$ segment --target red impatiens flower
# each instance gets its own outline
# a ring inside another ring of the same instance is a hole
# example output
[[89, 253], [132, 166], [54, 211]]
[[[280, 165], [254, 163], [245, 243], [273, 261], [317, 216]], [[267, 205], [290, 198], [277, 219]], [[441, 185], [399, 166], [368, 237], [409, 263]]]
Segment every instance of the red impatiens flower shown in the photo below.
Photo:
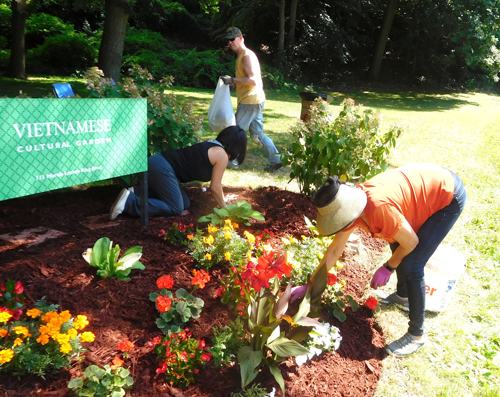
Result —
[[210, 276], [206, 271], [202, 270], [197, 271], [196, 268], [193, 272], [194, 277], [191, 284], [199, 286], [202, 290], [205, 286], [210, 280]]
[[336, 284], [338, 280], [335, 274], [329, 273], [328, 272], [327, 279], [327, 284], [331, 286]]
[[372, 296], [370, 296], [365, 303], [366, 306], [373, 310], [378, 305], [378, 301]]
[[158, 309], [161, 312], [167, 312], [170, 308], [172, 303], [172, 299], [162, 295], [159, 295], [156, 299], [155, 301]]
[[164, 288], [169, 289], [173, 287], [174, 281], [172, 277], [168, 275], [164, 275], [158, 279], [156, 283], [157, 283], [158, 288], [162, 289]]
[[127, 340], [118, 344], [117, 349], [123, 352], [127, 352], [131, 350], [135, 347], [135, 344], [132, 342], [128, 340]]

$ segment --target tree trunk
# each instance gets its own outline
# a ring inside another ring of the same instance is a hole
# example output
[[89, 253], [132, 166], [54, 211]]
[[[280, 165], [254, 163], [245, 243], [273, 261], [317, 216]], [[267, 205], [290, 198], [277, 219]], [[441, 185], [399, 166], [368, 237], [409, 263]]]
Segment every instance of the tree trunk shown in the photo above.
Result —
[[285, 27], [285, 8], [286, 0], [280, 0], [279, 7], [279, 24], [278, 45], [278, 56], [279, 58], [283, 58], [284, 49]]
[[295, 45], [295, 35], [296, 19], [298, 3], [298, 0], [291, 0], [290, 11], [289, 33], [289, 47], [291, 51], [292, 55], [293, 53], [293, 49]]
[[124, 42], [129, 15], [132, 9], [131, 3], [127, 0], [105, 0], [105, 20], [102, 39], [99, 51], [99, 67], [103, 72], [105, 76], [114, 80], [118, 81], [120, 77], [121, 64], [123, 55]]
[[26, 5], [27, 0], [12, 0], [11, 6], [12, 10], [12, 40], [10, 61], [9, 70], [9, 75], [15, 78], [21, 79], [25, 79], [27, 78], [25, 66], [25, 28], [27, 16]]
[[387, 8], [385, 13], [383, 22], [375, 49], [371, 65], [369, 71], [369, 81], [377, 81], [380, 73], [381, 65], [384, 55], [385, 49], [392, 25], [394, 17], [397, 11], [398, 0], [389, 0]]

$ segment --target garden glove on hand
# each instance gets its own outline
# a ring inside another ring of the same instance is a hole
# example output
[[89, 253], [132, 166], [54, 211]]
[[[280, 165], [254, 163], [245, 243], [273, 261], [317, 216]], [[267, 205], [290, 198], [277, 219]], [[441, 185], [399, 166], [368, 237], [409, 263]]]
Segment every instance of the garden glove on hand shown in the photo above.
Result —
[[372, 278], [370, 286], [375, 289], [383, 286], [387, 284], [390, 278], [394, 271], [394, 269], [389, 266], [387, 261], [375, 272]]
[[233, 84], [233, 77], [226, 75], [222, 76], [220, 78], [226, 86], [227, 85]]
[[226, 204], [237, 199], [238, 197], [237, 195], [233, 194], [226, 194], [225, 197], [225, 202]]
[[290, 303], [292, 303], [296, 300], [305, 296], [306, 295], [307, 287], [307, 282], [305, 285], [301, 286], [297, 286], [292, 288], [291, 291]]

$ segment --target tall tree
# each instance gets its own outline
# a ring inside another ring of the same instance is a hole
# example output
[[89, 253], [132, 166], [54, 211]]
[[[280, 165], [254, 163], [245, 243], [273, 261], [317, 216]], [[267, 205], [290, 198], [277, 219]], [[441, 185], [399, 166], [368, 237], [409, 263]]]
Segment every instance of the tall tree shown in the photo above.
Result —
[[286, 0], [280, 0], [279, 3], [279, 22], [278, 43], [278, 58], [283, 59], [284, 53], [285, 28], [285, 10]]
[[105, 0], [105, 20], [102, 39], [99, 51], [99, 58], [98, 65], [106, 77], [111, 78], [115, 81], [119, 81], [127, 25], [129, 16], [132, 11], [132, 0]]
[[27, 79], [25, 64], [25, 30], [27, 15], [26, 4], [27, 6], [27, 0], [12, 0], [11, 6], [12, 10], [12, 36], [11, 53], [9, 69], [9, 74], [13, 77], [21, 79]]
[[298, 0], [291, 0], [290, 11], [289, 32], [289, 38], [288, 36], [289, 43], [289, 47], [293, 52], [293, 48], [295, 45], [295, 37], [296, 21], [298, 2]]
[[383, 23], [380, 30], [379, 37], [377, 42], [369, 71], [369, 79], [372, 81], [377, 81], [379, 76], [384, 53], [387, 42], [391, 29], [395, 14], [397, 13], [398, 0], [389, 0], [386, 11], [384, 17]]

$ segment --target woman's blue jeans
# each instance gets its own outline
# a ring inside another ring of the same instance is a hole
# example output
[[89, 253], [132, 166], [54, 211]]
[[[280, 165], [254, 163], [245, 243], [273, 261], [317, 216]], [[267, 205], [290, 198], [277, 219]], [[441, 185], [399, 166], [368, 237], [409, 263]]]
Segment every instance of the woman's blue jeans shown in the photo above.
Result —
[[[424, 277], [424, 268], [428, 261], [439, 245], [446, 236], [453, 226], [463, 210], [466, 202], [466, 193], [464, 185], [456, 175], [452, 173], [454, 178], [455, 186], [453, 199], [449, 205], [432, 215], [422, 226], [417, 234], [419, 241], [418, 245], [411, 253], [406, 256], [396, 270], [398, 279], [397, 286], [397, 294], [402, 297], [408, 298], [409, 308], [409, 333], [414, 336], [422, 336], [424, 332], [425, 304], [426, 288]], [[393, 253], [399, 244], [395, 243], [390, 245]]]
[[[181, 186], [174, 171], [168, 161], [159, 153], [148, 158], [148, 215], [152, 217], [157, 216], [168, 216], [179, 215], [190, 206], [190, 201], [184, 190]], [[124, 212], [134, 216], [140, 216], [140, 197], [136, 194], [131, 192], [126, 202]], [[136, 193], [139, 189], [134, 189]]]

